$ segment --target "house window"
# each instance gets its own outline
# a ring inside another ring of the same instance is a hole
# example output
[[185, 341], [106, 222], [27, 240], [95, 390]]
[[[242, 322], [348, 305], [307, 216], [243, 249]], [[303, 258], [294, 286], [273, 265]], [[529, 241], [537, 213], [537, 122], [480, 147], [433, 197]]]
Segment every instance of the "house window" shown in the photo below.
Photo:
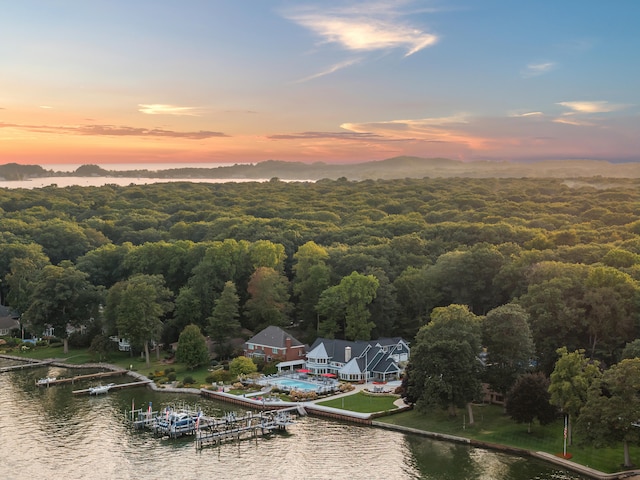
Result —
[[253, 344], [249, 344], [248, 347], [249, 350], [253, 350], [254, 349], [254, 345]]
[[278, 348], [272, 348], [272, 353], [275, 355], [279, 354], [278, 353]]

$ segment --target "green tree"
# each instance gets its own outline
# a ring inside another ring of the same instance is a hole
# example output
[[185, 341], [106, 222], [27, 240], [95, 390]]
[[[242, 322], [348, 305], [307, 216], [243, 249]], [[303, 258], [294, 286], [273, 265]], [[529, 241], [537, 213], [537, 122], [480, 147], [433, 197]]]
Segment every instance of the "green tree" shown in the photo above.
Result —
[[185, 364], [189, 370], [193, 370], [194, 368], [208, 363], [209, 359], [209, 352], [206, 343], [206, 339], [201, 333], [200, 328], [196, 325], [192, 324], [185, 327], [181, 334], [178, 341], [178, 345], [176, 353], [176, 360], [181, 363]]
[[636, 339], [631, 342], [627, 343], [622, 352], [621, 359], [625, 359], [640, 358], [640, 339]]
[[323, 291], [329, 286], [330, 278], [330, 269], [325, 263], [328, 258], [328, 253], [324, 248], [311, 241], [299, 247], [298, 251], [293, 256], [295, 263], [293, 267], [294, 278], [292, 283], [294, 295], [297, 301], [296, 306], [298, 318], [305, 330], [315, 329], [317, 325], [317, 313], [315, 307]]
[[481, 347], [481, 335], [480, 318], [470, 312], [467, 306], [451, 305], [447, 307], [436, 307], [431, 314], [431, 321], [419, 330], [412, 351], [407, 382], [407, 397], [420, 410], [426, 411], [430, 406], [436, 405], [449, 410], [451, 416], [456, 416], [458, 408], [468, 407], [470, 425], [474, 423], [473, 414], [470, 402], [479, 397], [481, 389], [481, 373], [482, 367], [478, 357]]
[[257, 366], [249, 357], [240, 356], [232, 360], [229, 364], [229, 372], [233, 377], [237, 377], [241, 375], [248, 375], [257, 372]]
[[320, 297], [317, 307], [318, 313], [325, 318], [326, 326], [321, 321], [320, 326], [321, 332], [343, 333], [345, 339], [352, 340], [369, 340], [371, 332], [375, 325], [369, 321], [371, 314], [368, 308], [375, 296], [380, 283], [374, 275], [363, 275], [354, 271], [348, 276], [342, 278], [339, 285], [326, 289]]
[[89, 283], [87, 274], [78, 270], [69, 262], [64, 262], [59, 266], [48, 265], [44, 267], [32, 285], [33, 289], [30, 296], [30, 305], [23, 315], [24, 320], [36, 332], [41, 332], [47, 327], [53, 327], [56, 335], [64, 340], [64, 352], [68, 353], [68, 339], [67, 326], [77, 327], [88, 322], [97, 316], [102, 299], [102, 291], [98, 289]]
[[569, 353], [565, 346], [556, 351], [559, 357], [551, 374], [549, 390], [551, 403], [559, 408], [567, 416], [568, 432], [568, 444], [572, 445], [572, 422], [578, 418], [582, 408], [587, 400], [587, 394], [591, 384], [600, 377], [599, 362], [590, 360], [584, 356], [584, 350], [577, 350]]
[[549, 385], [549, 381], [541, 371], [534, 373], [526, 373], [520, 376], [509, 391], [506, 397], [506, 412], [515, 422], [528, 424], [528, 433], [531, 433], [531, 424], [536, 417], [541, 425], [545, 425], [551, 423], [556, 417], [557, 410], [550, 402], [550, 395], [548, 389]]
[[501, 393], [504, 397], [520, 375], [528, 370], [531, 360], [535, 354], [535, 350], [529, 325], [527, 312], [518, 304], [508, 304], [496, 308], [488, 312], [482, 323], [482, 333], [483, 343], [487, 351], [487, 360], [484, 378], [494, 391]]
[[115, 350], [115, 344], [109, 337], [105, 335], [99, 334], [92, 338], [90, 346], [88, 350], [91, 355], [99, 361], [108, 361], [111, 353]]
[[[126, 281], [115, 284], [111, 289], [116, 289], [114, 294], [107, 297], [107, 308], [115, 314], [116, 324], [120, 335], [128, 339], [132, 345], [138, 345], [144, 349], [146, 365], [150, 367], [149, 352], [149, 342], [157, 340], [160, 335], [163, 324], [163, 316], [174, 308], [171, 299], [172, 295], [170, 290], [166, 288], [162, 276], [139, 274], [133, 276]], [[118, 302], [111, 305], [110, 302]]]
[[289, 313], [291, 309], [291, 305], [289, 301], [288, 284], [288, 280], [284, 275], [269, 267], [259, 267], [251, 277], [248, 286], [249, 299], [245, 305], [246, 314], [250, 329], [261, 329], [271, 325], [280, 326], [284, 326], [288, 325]]
[[588, 392], [587, 400], [576, 423], [576, 430], [581, 439], [597, 447], [605, 447], [619, 442], [623, 442], [624, 454], [624, 467], [630, 469], [633, 465], [630, 456], [629, 445], [640, 443], [640, 429], [637, 425], [640, 415], [640, 398], [637, 394], [640, 390], [640, 359], [626, 359], [606, 370], [600, 378], [593, 382]]
[[227, 357], [230, 353], [229, 340], [235, 335], [239, 333], [241, 326], [239, 320], [239, 297], [237, 293], [235, 284], [231, 281], [227, 281], [220, 297], [216, 300], [212, 315], [208, 318], [209, 334], [211, 338], [215, 343], [218, 355]]

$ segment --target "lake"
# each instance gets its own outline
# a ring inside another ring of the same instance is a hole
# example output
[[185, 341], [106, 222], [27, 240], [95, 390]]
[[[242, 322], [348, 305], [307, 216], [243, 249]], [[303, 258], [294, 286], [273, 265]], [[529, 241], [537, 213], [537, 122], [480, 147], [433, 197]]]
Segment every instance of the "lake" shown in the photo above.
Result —
[[[132, 430], [124, 419], [133, 402], [137, 409], [152, 402], [154, 410], [164, 406], [184, 404], [201, 407], [205, 414], [220, 416], [237, 408], [230, 405], [191, 395], [156, 392], [143, 387], [111, 392], [99, 397], [72, 395], [73, 390], [88, 388], [96, 383], [37, 387], [34, 381], [45, 376], [66, 377], [86, 373], [53, 367], [40, 367], [28, 370], [0, 373], [0, 450], [3, 479], [46, 478], [68, 480], [90, 478], [96, 480], [161, 479], [183, 480], [190, 479], [303, 479], [470, 480], [584, 480], [584, 478], [540, 461], [371, 427], [358, 426], [311, 417], [301, 417], [285, 433], [197, 450], [192, 437], [171, 440], [159, 438], [149, 432]], [[127, 377], [108, 381], [127, 382]]]

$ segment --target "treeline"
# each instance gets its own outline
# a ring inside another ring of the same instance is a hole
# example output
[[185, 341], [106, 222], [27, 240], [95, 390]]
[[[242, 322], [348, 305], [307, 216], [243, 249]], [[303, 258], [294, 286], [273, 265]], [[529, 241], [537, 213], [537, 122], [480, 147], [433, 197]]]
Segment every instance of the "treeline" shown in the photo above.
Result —
[[[295, 325], [308, 342], [319, 334], [354, 339], [401, 335], [409, 340], [429, 321], [432, 309], [453, 304], [467, 305], [475, 315], [484, 315], [501, 305], [518, 304], [528, 313], [538, 363], [548, 374], [554, 366], [557, 348], [583, 349], [606, 364], [617, 363], [624, 345], [638, 337], [638, 288], [640, 253], [637, 180], [593, 178], [570, 182], [558, 179], [451, 179], [362, 180], [324, 180], [313, 183], [272, 181], [263, 183], [178, 183], [145, 185], [2, 190], [0, 197], [0, 270], [2, 301], [16, 310], [34, 331], [51, 324], [63, 338], [66, 324], [81, 324], [92, 317], [111, 333], [124, 327], [130, 337], [138, 336], [141, 348], [147, 340], [175, 341], [186, 325], [194, 323], [223, 343], [241, 327], [254, 331], [266, 325]], [[135, 318], [153, 318], [152, 326], [135, 333]], [[148, 311], [143, 311], [142, 297], [149, 299]]]

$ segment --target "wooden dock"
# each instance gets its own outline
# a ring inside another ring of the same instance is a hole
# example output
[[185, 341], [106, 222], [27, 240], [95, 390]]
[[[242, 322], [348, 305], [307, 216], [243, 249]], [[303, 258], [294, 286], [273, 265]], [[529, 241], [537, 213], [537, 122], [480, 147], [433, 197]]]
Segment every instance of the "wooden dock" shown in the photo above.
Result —
[[127, 374], [127, 370], [118, 370], [116, 371], [97, 372], [97, 373], [81, 375], [67, 378], [60, 378], [52, 379], [44, 383], [40, 383], [36, 382], [39, 386], [49, 386], [69, 383], [73, 384], [77, 381], [87, 380], [91, 380]]
[[[110, 386], [109, 391], [114, 390], [118, 390], [146, 385], [152, 382], [151, 380], [145, 380], [147, 381], [129, 382], [131, 383], [114, 384]], [[72, 393], [77, 395], [80, 394], [91, 394], [91, 388], [86, 389], [76, 390], [72, 391]]]
[[0, 373], [9, 372], [9, 371], [26, 369], [27, 368], [32, 368], [45, 366], [51, 364], [53, 360], [45, 360], [47, 361], [35, 362], [25, 361], [25, 363], [11, 366], [3, 367], [0, 368]]

